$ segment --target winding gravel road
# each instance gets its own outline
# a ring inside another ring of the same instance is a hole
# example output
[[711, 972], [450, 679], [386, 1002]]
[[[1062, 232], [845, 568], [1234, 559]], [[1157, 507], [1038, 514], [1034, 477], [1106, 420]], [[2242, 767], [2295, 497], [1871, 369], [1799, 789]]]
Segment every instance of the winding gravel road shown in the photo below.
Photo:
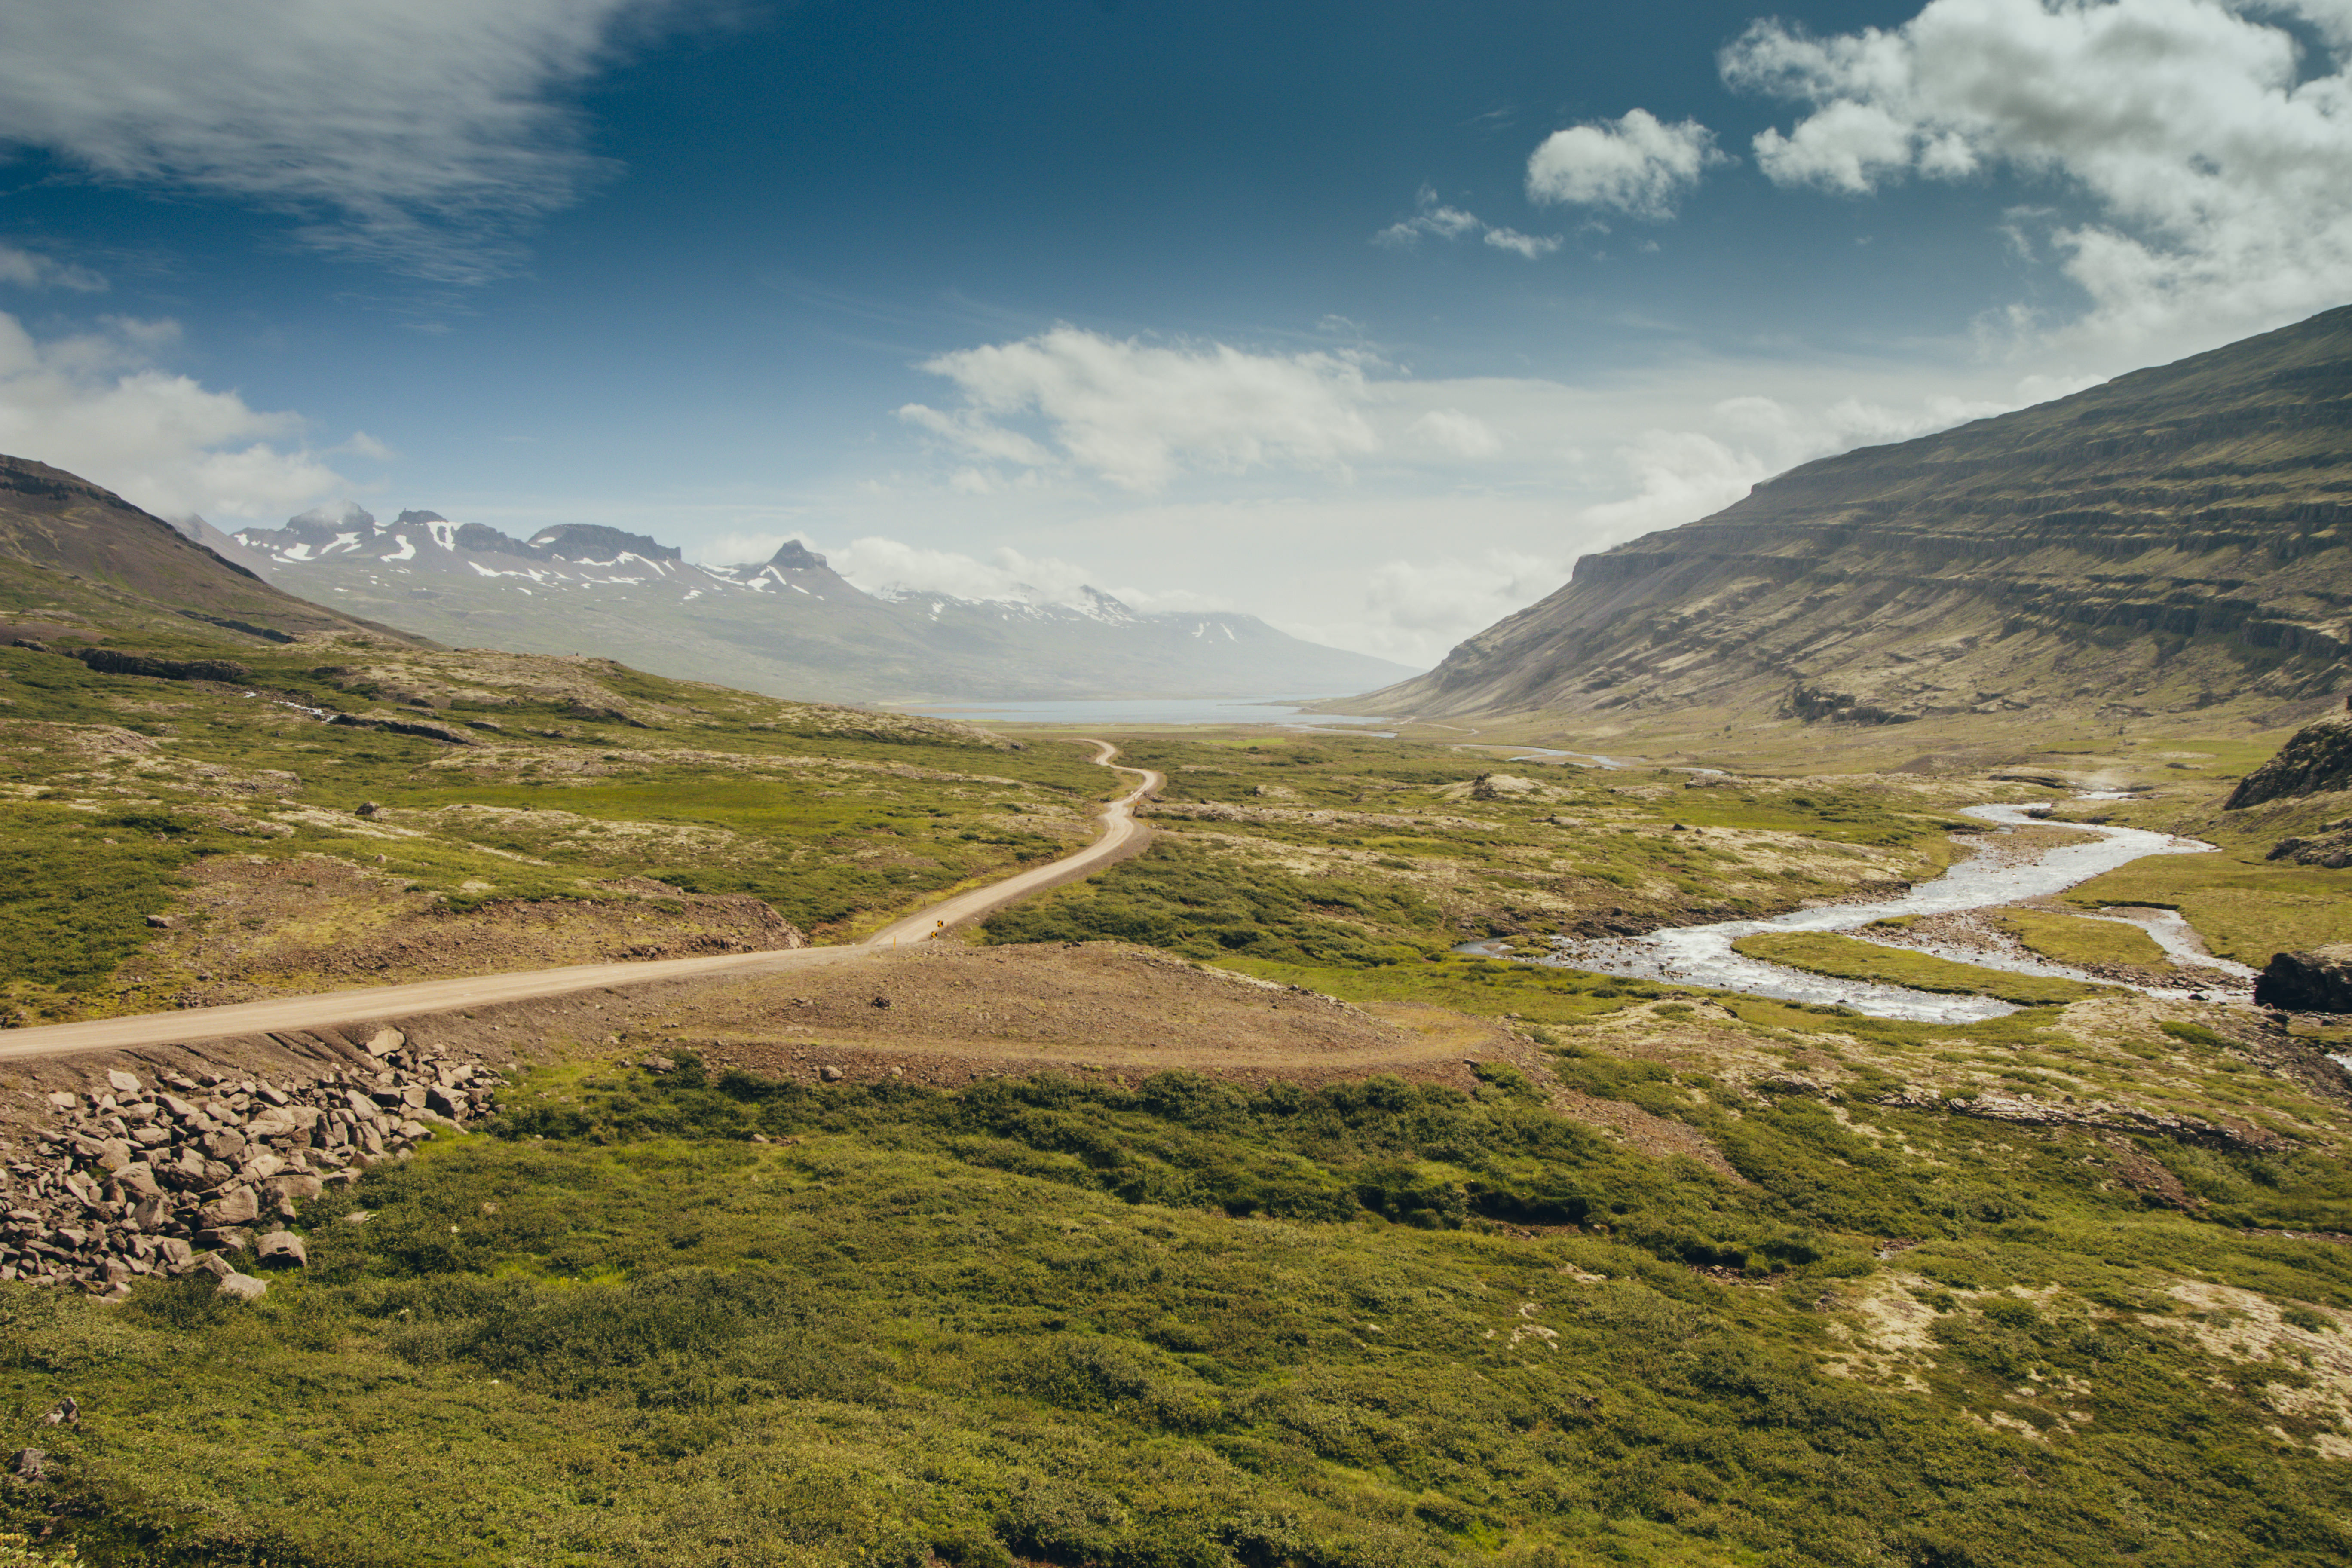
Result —
[[268, 1033], [366, 1025], [429, 1014], [559, 995], [595, 988], [713, 974], [755, 974], [866, 960], [929, 939], [1050, 887], [1079, 879], [1112, 860], [1149, 829], [1133, 816], [1136, 804], [1165, 783], [1160, 773], [1117, 764], [1118, 747], [1095, 740], [1097, 763], [1141, 781], [1105, 809], [1102, 833], [1091, 845], [1052, 862], [961, 893], [887, 925], [858, 943], [750, 953], [583, 965], [365, 988], [0, 1032], [0, 1060], [175, 1044]]

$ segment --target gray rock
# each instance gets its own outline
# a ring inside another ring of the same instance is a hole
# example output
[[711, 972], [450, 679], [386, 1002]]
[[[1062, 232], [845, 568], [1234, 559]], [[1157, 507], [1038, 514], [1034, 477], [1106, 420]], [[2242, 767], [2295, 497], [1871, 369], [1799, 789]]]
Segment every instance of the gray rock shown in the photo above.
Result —
[[158, 1237], [155, 1242], [155, 1255], [157, 1261], [174, 1272], [191, 1266], [194, 1258], [194, 1247], [186, 1239], [174, 1237]]
[[107, 1074], [108, 1084], [117, 1094], [135, 1094], [143, 1090], [142, 1081], [136, 1075], [120, 1070], [110, 1070]]
[[45, 1479], [46, 1452], [37, 1448], [26, 1447], [15, 1451], [10, 1460], [10, 1473], [17, 1479], [28, 1482], [39, 1482]]
[[2337, 713], [2324, 718], [2294, 734], [2273, 757], [2243, 777], [2225, 804], [2225, 809], [2237, 810], [2279, 799], [2341, 789], [2352, 784], [2352, 713]]
[[266, 1185], [272, 1194], [282, 1199], [298, 1203], [318, 1196], [323, 1189], [320, 1178], [309, 1171], [286, 1171], [269, 1178]]
[[272, 1268], [299, 1268], [307, 1266], [307, 1253], [302, 1239], [290, 1232], [281, 1230], [268, 1233], [261, 1237], [257, 1251], [257, 1265]]
[[206, 1227], [196, 1232], [195, 1244], [199, 1248], [222, 1253], [246, 1251], [251, 1243], [250, 1232], [236, 1227]]
[[259, 1216], [258, 1199], [253, 1189], [245, 1185], [230, 1189], [212, 1202], [202, 1205], [199, 1215], [208, 1226], [222, 1227], [248, 1224]]
[[405, 1043], [405, 1037], [399, 1030], [387, 1026], [378, 1031], [366, 1044], [365, 1047], [369, 1054], [379, 1058], [388, 1056], [400, 1049]]
[[2276, 953], [2257, 981], [2253, 999], [2258, 1005], [2298, 1012], [2337, 1014], [2352, 1013], [2352, 944], [2338, 944], [2303, 952]]
[[247, 1301], [257, 1300], [267, 1294], [268, 1287], [262, 1279], [241, 1273], [233, 1272], [221, 1279], [216, 1289], [216, 1293]]
[[225, 1279], [236, 1272], [233, 1264], [216, 1253], [207, 1253], [194, 1258], [194, 1267], [219, 1279]]
[[835, 1066], [826, 1065], [818, 1068], [820, 1079], [826, 1082], [838, 1082], [845, 1077], [841, 1069]]
[[245, 1150], [247, 1141], [242, 1133], [232, 1129], [224, 1128], [219, 1131], [206, 1135], [201, 1142], [205, 1152], [211, 1159], [224, 1162], [232, 1161]]

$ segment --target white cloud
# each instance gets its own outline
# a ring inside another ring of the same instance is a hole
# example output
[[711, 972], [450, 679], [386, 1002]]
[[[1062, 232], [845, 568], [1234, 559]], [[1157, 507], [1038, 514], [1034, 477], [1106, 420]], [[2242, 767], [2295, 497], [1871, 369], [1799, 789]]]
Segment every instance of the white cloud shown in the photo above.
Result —
[[81, 292], [100, 292], [108, 289], [107, 279], [93, 271], [0, 242], [0, 283], [27, 289], [60, 288]]
[[1390, 226], [1374, 236], [1374, 243], [1391, 247], [1409, 248], [1425, 236], [1451, 240], [1483, 232], [1487, 226], [1473, 214], [1439, 202], [1433, 191], [1425, 185], [1418, 195], [1419, 210], [1412, 216]]
[[1696, 185], [1706, 168], [1727, 160], [1715, 147], [1713, 132], [1691, 120], [1667, 124], [1638, 107], [1614, 121], [1589, 123], [1553, 132], [1530, 155], [1526, 184], [1530, 200], [1606, 208], [1654, 221], [1671, 217], [1679, 198]]
[[174, 336], [169, 323], [110, 321], [104, 332], [37, 341], [15, 318], [0, 313], [0, 451], [47, 463], [89, 479], [163, 516], [281, 517], [349, 484], [301, 445], [299, 422], [291, 416], [254, 410], [234, 393], [216, 392], [151, 364], [151, 354]]
[[[2088, 334], [2118, 342], [2216, 342], [2340, 303], [2352, 292], [2352, 77], [2345, 71], [2352, 10], [2340, 0], [2281, 0], [2273, 5], [2209, 0], [1933, 0], [1901, 27], [1814, 38], [1777, 21], [1760, 21], [1722, 54], [1723, 75], [1733, 85], [1808, 103], [1811, 110], [1789, 131], [1767, 130], [1754, 142], [1759, 165], [1772, 181], [1862, 195], [1912, 176], [1957, 181], [2007, 168], [2089, 202], [2088, 221], [2053, 224], [2050, 235], [2068, 274], [2092, 299]], [[2307, 59], [2286, 30], [2259, 16], [2297, 12], [2335, 43], [2335, 61]]]
[[[1377, 439], [1361, 409], [1369, 395], [1366, 376], [1356, 360], [1321, 353], [1255, 354], [1221, 344], [1164, 348], [1064, 326], [1025, 340], [943, 354], [922, 367], [953, 382], [965, 399], [963, 407], [945, 413], [917, 403], [900, 409], [900, 416], [971, 457], [1037, 469], [1066, 465], [1131, 490], [1160, 489], [1184, 469], [1233, 473], [1273, 465], [1331, 470], [1376, 450]], [[1013, 420], [1036, 426], [1035, 436], [1015, 427]]]
[[1438, 452], [1464, 458], [1482, 458], [1496, 456], [1502, 450], [1502, 441], [1490, 426], [1476, 416], [1454, 408], [1438, 408], [1423, 415], [1408, 428]]
[[1417, 197], [1419, 209], [1414, 215], [1391, 225], [1373, 235], [1373, 243], [1392, 248], [1412, 248], [1424, 237], [1451, 241], [1476, 236], [1487, 246], [1535, 260], [1559, 249], [1563, 242], [1559, 236], [1530, 236], [1505, 226], [1490, 226], [1472, 213], [1441, 203], [1433, 189], [1423, 185]]
[[1483, 237], [1484, 243], [1490, 247], [1509, 251], [1532, 261], [1559, 249], [1563, 242], [1559, 236], [1529, 236], [1509, 228], [1497, 226], [1487, 229]]
[[898, 591], [936, 593], [960, 598], [1066, 605], [1082, 603], [1090, 574], [1080, 565], [1050, 557], [1028, 557], [1007, 546], [994, 550], [986, 562], [959, 552], [912, 546], [887, 537], [866, 536], [827, 554], [833, 568], [866, 592]]
[[305, 242], [445, 281], [476, 281], [499, 270], [515, 230], [570, 202], [598, 165], [581, 148], [576, 116], [556, 97], [604, 64], [616, 28], [677, 0], [401, 0], [400, 4], [329, 0], [14, 0], [0, 11], [0, 142], [48, 149], [104, 179], [222, 195], [299, 216]]
[[2008, 410], [2020, 404], [1937, 395], [1904, 407], [1845, 397], [1823, 407], [1803, 408], [1758, 395], [1735, 397], [1714, 405], [1709, 430], [1647, 429], [1612, 454], [1622, 474], [1620, 498], [1584, 508], [1577, 519], [1598, 538], [1614, 541], [1696, 520], [1738, 501], [1756, 484], [1809, 460], [1864, 446], [1905, 440]]
[[[1564, 561], [1504, 549], [1493, 549], [1474, 557], [1416, 561], [1392, 560], [1374, 568], [1368, 577], [1364, 598], [1375, 622], [1393, 633], [1407, 634], [1415, 652], [1425, 658], [1559, 588], [1568, 574]], [[1393, 647], [1405, 638], [1383, 638]]]

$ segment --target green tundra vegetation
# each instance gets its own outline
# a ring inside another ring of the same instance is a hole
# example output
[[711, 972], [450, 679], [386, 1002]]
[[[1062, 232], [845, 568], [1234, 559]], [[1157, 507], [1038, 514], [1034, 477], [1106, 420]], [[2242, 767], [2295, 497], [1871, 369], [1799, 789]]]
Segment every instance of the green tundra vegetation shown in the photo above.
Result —
[[[647, 676], [605, 661], [428, 653], [329, 643], [237, 655], [249, 686], [104, 673], [58, 654], [0, 647], [0, 1016], [31, 1022], [172, 1006], [193, 979], [184, 962], [125, 979], [121, 966], [155, 939], [147, 918], [172, 910], [197, 862], [325, 860], [363, 874], [377, 894], [355, 925], [406, 910], [449, 921], [488, 907], [551, 900], [628, 904], [676, 916], [678, 894], [754, 896], [819, 941], [850, 935], [955, 887], [1058, 855], [1090, 834], [1090, 816], [1118, 781], [1068, 742], [1020, 747], [959, 725], [805, 705]], [[215, 645], [161, 646], [166, 657], [218, 658]], [[436, 734], [362, 727], [402, 722]]]
[[1994, 923], [2016, 937], [2029, 951], [2057, 963], [2071, 964], [2102, 963], [2158, 967], [2168, 962], [2164, 950], [2142, 929], [2118, 920], [2078, 918], [2042, 910], [2017, 909], [1994, 916]]
[[[1951, 813], [1978, 796], [1927, 779], [1699, 779], [1683, 772], [1598, 773], [1572, 767], [1500, 763], [1448, 747], [1331, 733], [1288, 741], [1141, 738], [1124, 742], [1126, 761], [1163, 771], [1170, 781], [1149, 810], [1158, 838], [1145, 857], [991, 919], [989, 942], [1108, 939], [1145, 942], [1202, 958], [1348, 971], [1420, 959], [1470, 939], [1588, 934], [1779, 912], [1817, 897], [1896, 885], [1939, 872], [1950, 860], [1952, 831], [1981, 827]], [[2036, 791], [1996, 785], [2021, 799]]]
[[[1553, 1112], [1521, 1074], [1497, 1068], [1475, 1095], [1387, 1080], [1252, 1092], [1172, 1072], [1129, 1085], [1047, 1076], [968, 1089], [827, 1087], [574, 1066], [530, 1074], [488, 1134], [447, 1140], [310, 1207], [311, 1268], [248, 1307], [187, 1282], [145, 1284], [121, 1310], [19, 1287], [0, 1288], [1, 1370], [15, 1442], [48, 1450], [53, 1485], [0, 1493], [0, 1510], [101, 1563], [1118, 1564], [1138, 1568], [1520, 1563], [2325, 1564], [2352, 1552], [2352, 1471], [2333, 1448], [2352, 1258], [2270, 1227], [2352, 1227], [2352, 1184], [2334, 1159], [2142, 1142], [2140, 1152], [2201, 1195], [2188, 1208], [2146, 1203], [2102, 1137], [1785, 1092], [1740, 1095], [1568, 1041], [1563, 1066], [1718, 1136], [1729, 1171], [1643, 1156]], [[33, 1419], [66, 1393], [81, 1404], [79, 1430]]]
[[1911, 989], [1947, 994], [1980, 994], [2026, 1006], [2080, 1000], [2099, 994], [2101, 987], [2062, 978], [2014, 973], [1826, 932], [1768, 931], [1739, 938], [1731, 945], [1738, 953], [1836, 978], [1906, 986]]
[[[2168, 1568], [2338, 1563], [2352, 1554], [2352, 1104], [2314, 1055], [2242, 1012], [1948, 964], [1947, 983], [2031, 1005], [1979, 1025], [1918, 1024], [1454, 954], [1454, 947], [1759, 914], [1930, 876], [1949, 859], [1960, 805], [2053, 792], [1928, 774], [1738, 779], [1510, 763], [1455, 749], [1341, 735], [1120, 738], [1131, 761], [1169, 773], [1149, 853], [992, 919], [982, 942], [1137, 942], [1370, 1006], [1444, 1005], [1497, 1023], [1525, 1051], [1467, 1091], [1396, 1080], [1243, 1087], [1177, 1072], [823, 1087], [612, 1058], [603, 1038], [548, 1038], [479, 1131], [446, 1137], [304, 1209], [310, 1267], [246, 1305], [190, 1281], [142, 1280], [123, 1306], [0, 1283], [0, 1422], [48, 1457], [47, 1484], [0, 1486], [0, 1560], [337, 1568], [439, 1563], [834, 1568], [1572, 1568], [1605, 1563], [1959, 1568], [2123, 1562]], [[104, 674], [54, 653], [0, 649], [0, 963], [19, 1020], [142, 1010], [180, 994], [208, 879], [240, 869], [362, 878], [404, 917], [493, 935], [529, 908], [624, 908], [688, 931], [703, 902], [749, 895], [824, 940], [847, 939], [958, 884], [1060, 852], [1117, 784], [1077, 744], [748, 697], [584, 661], [309, 643], [242, 653], [251, 687]], [[2340, 927], [2352, 873], [2267, 862], [2275, 834], [2305, 826], [2284, 807], [2214, 826], [2225, 854], [2146, 861], [2081, 900], [2179, 906], [2222, 952]], [[2213, 782], [2187, 776], [2160, 798], [2099, 809], [2197, 832]], [[2053, 914], [2015, 928], [2030, 944], [2106, 940], [2108, 927]], [[1826, 963], [1942, 961], [1835, 937]], [[150, 627], [140, 647], [214, 658]], [[70, 1394], [79, 1427], [40, 1419]]]

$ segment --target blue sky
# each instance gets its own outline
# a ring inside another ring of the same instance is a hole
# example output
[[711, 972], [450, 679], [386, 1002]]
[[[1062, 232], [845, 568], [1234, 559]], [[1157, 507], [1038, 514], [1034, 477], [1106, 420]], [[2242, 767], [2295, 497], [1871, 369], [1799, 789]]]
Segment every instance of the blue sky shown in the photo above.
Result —
[[342, 497], [524, 530], [567, 520], [630, 525], [724, 561], [802, 535], [866, 581], [986, 594], [1099, 584], [1149, 606], [1244, 608], [1308, 635], [1417, 663], [1559, 583], [1576, 554], [1716, 510], [1768, 473], [1846, 446], [1906, 437], [2229, 341], [2352, 299], [2352, 0], [1930, 0], [1926, 5], [1014, 0], [982, 5], [673, 0], [14, 0], [0, 28], [0, 448], [80, 470], [156, 509], [236, 526]]

